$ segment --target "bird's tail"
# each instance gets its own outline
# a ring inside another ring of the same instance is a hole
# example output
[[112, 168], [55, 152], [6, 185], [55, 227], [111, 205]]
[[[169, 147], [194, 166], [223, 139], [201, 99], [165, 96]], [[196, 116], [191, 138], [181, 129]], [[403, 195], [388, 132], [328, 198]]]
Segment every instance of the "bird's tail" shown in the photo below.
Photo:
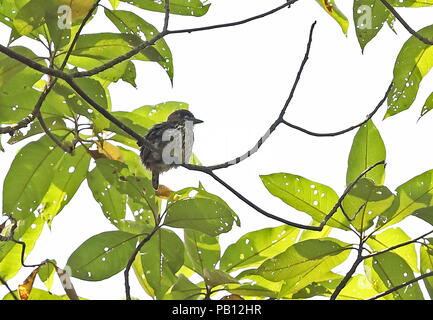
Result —
[[154, 171], [152, 173], [152, 184], [154, 189], [157, 190], [158, 190], [159, 184], [159, 173]]

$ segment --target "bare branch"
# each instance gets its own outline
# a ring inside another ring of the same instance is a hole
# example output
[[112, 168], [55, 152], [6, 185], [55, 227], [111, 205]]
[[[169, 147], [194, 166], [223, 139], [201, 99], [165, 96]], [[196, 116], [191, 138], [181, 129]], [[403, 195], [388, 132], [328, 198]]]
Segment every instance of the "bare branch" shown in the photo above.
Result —
[[273, 9], [266, 12], [249, 18], [234, 22], [214, 25], [202, 27], [185, 29], [173, 30], [168, 30], [168, 34], [191, 33], [195, 32], [206, 31], [242, 25], [268, 16], [273, 14], [285, 8], [289, 7], [293, 4], [299, 0], [288, 0], [287, 2]]

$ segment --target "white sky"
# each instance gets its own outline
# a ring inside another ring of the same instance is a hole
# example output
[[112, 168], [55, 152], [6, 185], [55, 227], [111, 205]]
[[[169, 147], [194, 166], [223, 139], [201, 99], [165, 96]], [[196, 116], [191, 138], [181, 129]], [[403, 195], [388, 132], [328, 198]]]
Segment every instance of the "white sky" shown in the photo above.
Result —
[[[312, 130], [322, 132], [335, 131], [360, 122], [370, 113], [383, 96], [391, 80], [395, 58], [409, 34], [396, 22], [397, 36], [386, 27], [367, 47], [363, 56], [357, 42], [352, 21], [347, 39], [339, 27], [313, 0], [300, 0], [289, 10], [283, 10], [269, 17], [238, 27], [191, 34], [170, 35], [166, 39], [173, 53], [175, 73], [173, 88], [162, 69], [156, 63], [136, 62], [138, 73], [138, 89], [122, 83], [111, 85], [113, 109], [126, 111], [145, 105], [174, 100], [189, 103], [191, 111], [206, 123], [196, 127], [194, 151], [204, 164], [209, 165], [233, 159], [252, 147], [277, 117], [287, 97], [305, 50], [311, 23], [318, 20], [309, 61], [294, 99], [287, 112], [286, 120]], [[291, 209], [266, 191], [258, 175], [280, 172], [297, 174], [332, 187], [340, 194], [344, 189], [348, 154], [355, 132], [335, 138], [314, 138], [281, 126], [253, 157], [236, 166], [216, 173], [246, 196], [269, 211], [294, 221], [308, 223], [310, 218]], [[422, 84], [418, 99], [410, 110], [382, 122], [385, 108], [375, 116], [374, 121], [381, 133], [387, 147], [387, 173], [386, 184], [391, 190], [416, 175], [433, 168], [433, 154], [430, 142], [433, 112], [416, 123], [425, 100], [432, 91], [432, 76], [428, 75]], [[84, 183], [70, 204], [54, 220], [51, 231], [45, 230], [27, 261], [35, 264], [47, 258], [56, 259], [62, 268], [71, 253], [85, 240], [98, 233], [115, 229], [107, 221]], [[200, 179], [208, 190], [222, 197], [240, 216], [243, 227], [220, 237], [223, 247], [249, 231], [278, 225], [278, 223], [263, 217], [203, 174], [179, 169], [162, 175], [160, 182], [174, 190], [197, 185]], [[172, 16], [170, 29], [183, 28], [235, 21], [264, 12], [281, 4], [283, 0], [215, 0], [206, 16], [198, 18]], [[95, 283], [72, 279], [79, 296], [92, 299], [116, 299], [124, 297], [123, 275], [119, 274], [103, 282]], [[430, 24], [433, 8], [399, 10], [415, 30]], [[84, 29], [87, 34], [105, 31], [118, 32], [107, 21], [101, 10], [95, 20]], [[2, 181], [16, 152], [21, 145], [17, 146], [6, 145], [6, 153], [0, 154], [0, 181]], [[409, 236], [414, 237], [428, 230], [428, 226], [410, 217], [404, 225]], [[157, 26], [162, 26], [163, 14], [138, 11], [142, 17]], [[340, 8], [352, 20], [352, 1], [336, 1]], [[141, 298], [146, 296], [131, 273], [132, 295]], [[32, 270], [24, 270], [8, 283], [15, 288]], [[0, 25], [0, 42], [6, 45], [8, 37], [7, 27]], [[343, 234], [341, 240], [357, 242], [350, 232], [350, 238]], [[64, 294], [58, 283], [52, 291], [57, 294]], [[343, 273], [348, 267], [344, 265], [335, 270]], [[7, 292], [0, 286], [0, 298]], [[38, 281], [34, 286], [43, 289], [43, 285]], [[122, 4], [119, 9], [131, 7]], [[330, 235], [340, 237], [339, 232]]]

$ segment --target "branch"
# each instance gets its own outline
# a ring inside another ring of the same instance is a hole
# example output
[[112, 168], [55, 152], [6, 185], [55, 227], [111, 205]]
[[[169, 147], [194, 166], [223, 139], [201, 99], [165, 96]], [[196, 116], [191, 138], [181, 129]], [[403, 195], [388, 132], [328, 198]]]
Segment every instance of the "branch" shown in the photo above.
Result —
[[395, 9], [394, 7], [385, 0], [380, 0], [382, 3], [394, 16], [403, 26], [407, 31], [419, 40], [428, 45], [433, 45], [433, 40], [429, 39], [426, 38], [417, 32], [409, 26], [409, 25]]
[[374, 115], [375, 115], [385, 102], [392, 88], [393, 84], [394, 83], [391, 83], [388, 88], [384, 96], [370, 114], [368, 114], [365, 120], [356, 125], [351, 126], [345, 129], [339, 131], [327, 133], [319, 133], [313, 132], [296, 125], [292, 124], [287, 121], [283, 120], [283, 124], [284, 124], [289, 127], [302, 132], [309, 135], [317, 137], [333, 137], [341, 135], [349, 132], [361, 127], [362, 126], [372, 119]]
[[217, 29], [237, 26], [248, 23], [252, 21], [260, 19], [266, 17], [279, 11], [287, 7], [290, 8], [292, 4], [293, 4], [299, 0], [290, 0], [285, 3], [273, 9], [266, 12], [249, 18], [234, 22], [214, 25], [202, 27], [185, 29], [173, 30], [168, 31], [167, 35], [168, 34], [190, 33]]
[[14, 300], [20, 300], [16, 295], [14, 291], [10, 288], [7, 282], [0, 276], [0, 283], [2, 283], [7, 289], [12, 296]]
[[359, 181], [363, 176], [376, 167], [380, 165], [385, 165], [385, 161], [380, 161], [363, 171], [351, 184], [347, 186], [341, 197], [339, 198], [337, 202], [328, 214], [323, 219], [319, 226], [304, 225], [293, 222], [287, 220], [272, 214], [268, 212], [261, 208], [245, 197], [239, 192], [215, 174], [212, 170], [208, 169], [204, 169], [198, 166], [197, 165], [189, 170], [195, 171], [199, 171], [205, 173], [209, 175], [218, 182], [231, 192], [237, 197], [252, 208], [263, 215], [274, 220], [281, 222], [287, 225], [306, 230], [318, 231], [322, 231], [324, 227], [327, 223], [337, 211], [343, 201], [348, 194], [352, 189]]
[[60, 148], [65, 152], [70, 154], [73, 152], [73, 148], [72, 146], [68, 146], [61, 142], [50, 130], [47, 126], [43, 118], [39, 113], [37, 117], [37, 118], [42, 128], [47, 136]]
[[[239, 163], [248, 158], [259, 150], [259, 149], [263, 144], [271, 135], [280, 124], [284, 122], [283, 118], [288, 107], [293, 98], [295, 92], [298, 85], [305, 66], [308, 60], [312, 42], [313, 38], [314, 29], [316, 25], [315, 21], [311, 26], [307, 45], [303, 60], [301, 64], [294, 82], [291, 89], [289, 96], [286, 101], [278, 117], [263, 136], [259, 140], [254, 146], [254, 147], [242, 155], [230, 161], [221, 164], [210, 166], [204, 167], [209, 170], [214, 170], [226, 168]], [[198, 166], [187, 164], [182, 165], [188, 169], [192, 169]]]
[[[404, 246], [414, 243], [423, 238], [433, 233], [433, 230], [416, 238], [385, 249], [365, 256], [362, 256], [363, 245], [367, 239], [360, 239], [360, 243], [358, 251], [358, 256], [356, 260], [349, 271], [336, 288], [331, 296], [330, 300], [335, 300], [339, 294], [346, 285], [356, 270], [356, 269], [360, 263], [367, 259], [372, 258], [390, 251], [395, 250]], [[372, 300], [377, 299], [393, 292], [414, 282], [418, 281], [423, 278], [415, 278], [399, 286], [398, 286], [367, 300]]]
[[362, 253], [363, 249], [363, 245], [364, 243], [362, 239], [360, 239], [360, 243], [359, 245], [357, 258], [351, 268], [342, 280], [338, 285], [332, 294], [330, 298], [330, 300], [336, 300], [337, 297], [347, 284], [350, 279], [355, 272], [358, 266], [363, 260]]
[[366, 300], [375, 300], [385, 296], [389, 294], [405, 287], [421, 280], [425, 278], [433, 276], [433, 271], [428, 273], [427, 273], [412, 279], [406, 282], [392, 288], [386, 291], [379, 294], [368, 299]]
[[[25, 118], [16, 124], [9, 126], [0, 128], [0, 134], [8, 133], [8, 134], [12, 135], [18, 130], [28, 126], [31, 123], [40, 115], [40, 111], [43, 103], [57, 81], [57, 78], [54, 79], [46, 85], [44, 91], [40, 96], [38, 100], [31, 113]], [[64, 70], [77, 41], [85, 25], [89, 20], [100, 1], [98, 0], [84, 18], [78, 30], [73, 39], [59, 70], [61, 73]], [[49, 69], [54, 70], [51, 65]], [[23, 55], [21, 58], [25, 58]], [[43, 126], [42, 122], [40, 126]], [[20, 62], [24, 62], [19, 60]], [[1, 50], [1, 44], [0, 47]]]
[[125, 290], [126, 298], [127, 300], [131, 300], [130, 290], [129, 277], [129, 273], [133, 263], [137, 255], [141, 249], [151, 238], [159, 229], [160, 227], [158, 226], [153, 229], [152, 232], [147, 235], [138, 245], [135, 249], [127, 263], [124, 273], [125, 285]]

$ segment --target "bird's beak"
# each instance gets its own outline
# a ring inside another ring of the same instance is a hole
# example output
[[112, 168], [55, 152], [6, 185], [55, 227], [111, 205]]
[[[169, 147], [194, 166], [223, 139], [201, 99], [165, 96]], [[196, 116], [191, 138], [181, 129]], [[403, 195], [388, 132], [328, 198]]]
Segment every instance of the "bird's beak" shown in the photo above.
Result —
[[195, 118], [191, 121], [193, 121], [193, 124], [199, 124], [205, 122], [203, 121]]

